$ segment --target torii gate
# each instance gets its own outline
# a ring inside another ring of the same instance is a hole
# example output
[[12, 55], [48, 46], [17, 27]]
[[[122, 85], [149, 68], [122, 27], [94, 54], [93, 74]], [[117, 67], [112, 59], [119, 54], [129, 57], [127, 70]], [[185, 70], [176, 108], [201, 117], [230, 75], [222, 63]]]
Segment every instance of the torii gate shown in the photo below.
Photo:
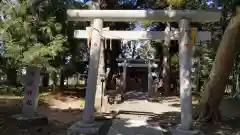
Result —
[[[191, 59], [193, 50], [193, 44], [190, 37], [190, 22], [212, 22], [219, 21], [221, 16], [221, 12], [214, 12], [198, 10], [195, 11], [193, 10], [135, 10], [68, 10], [67, 13], [69, 21], [93, 21], [93, 26], [92, 39], [90, 53], [90, 57], [88, 77], [87, 84], [88, 84], [86, 92], [84, 113], [83, 120], [77, 123], [68, 129], [68, 135], [83, 133], [81, 134], [92, 134], [97, 133], [98, 127], [94, 122], [94, 104], [96, 89], [99, 58], [101, 46], [101, 37], [105, 34], [107, 37], [107, 33], [111, 33], [111, 38], [114, 33], [109, 31], [103, 31], [103, 21], [123, 22], [138, 21], [168, 22], [179, 22], [179, 45], [180, 79], [180, 92], [181, 114], [181, 126], [176, 130], [177, 134], [181, 133], [185, 134], [194, 133], [196, 132], [191, 132], [192, 124], [192, 107], [190, 70], [191, 70], [192, 63]], [[154, 34], [152, 34], [156, 32], [143, 32], [148, 38], [151, 34], [152, 40], [155, 35], [155, 39], [161, 39], [161, 33], [157, 32]], [[139, 32], [125, 32], [121, 34], [116, 36], [124, 35], [130, 33], [129, 36], [132, 35], [139, 34]], [[119, 34], [119, 32], [116, 32], [115, 33]]]
[[[103, 38], [110, 39], [115, 39], [138, 40], [154, 40], [159, 39], [157, 40], [162, 40], [166, 39], [167, 33], [164, 31], [118, 31], [114, 30], [110, 31], [108, 26], [107, 28], [103, 28], [102, 35]], [[200, 31], [198, 32], [197, 33], [196, 28], [192, 28], [192, 38], [190, 39], [194, 40], [194, 44], [197, 41], [210, 41], [211, 39], [211, 32], [207, 31]], [[86, 30], [75, 30], [74, 33], [74, 37], [78, 39], [87, 39], [89, 38], [89, 34], [93, 31], [93, 28], [89, 27], [87, 27]], [[151, 70], [151, 66], [150, 68], [148, 63], [144, 65], [134, 65], [134, 67], [148, 67], [148, 86], [148, 92], [150, 93], [152, 85], [151, 86], [152, 79], [151, 81], [152, 76], [150, 70]], [[178, 29], [173, 29], [175, 30], [170, 31], [170, 40], [179, 40], [180, 35], [178, 34], [180, 33]], [[100, 98], [104, 95], [101, 94], [103, 94], [100, 81], [96, 84], [100, 86], [97, 86], [96, 90], [96, 94], [97, 94], [95, 99]], [[126, 88], [126, 68], [128, 65], [121, 64], [118, 66], [122, 66], [125, 72], [123, 72], [123, 88]], [[104, 74], [100, 71], [98, 71], [98, 74]], [[95, 107], [98, 103], [95, 102]], [[101, 70], [100, 68], [99, 66], [99, 70]], [[100, 58], [102, 57], [101, 55]], [[102, 60], [101, 58], [100, 61]]]

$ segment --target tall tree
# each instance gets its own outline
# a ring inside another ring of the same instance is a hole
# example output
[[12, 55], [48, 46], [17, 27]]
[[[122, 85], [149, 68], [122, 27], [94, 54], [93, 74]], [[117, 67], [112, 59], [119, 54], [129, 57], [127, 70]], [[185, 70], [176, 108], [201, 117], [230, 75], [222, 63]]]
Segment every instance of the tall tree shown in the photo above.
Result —
[[219, 120], [220, 116], [219, 108], [218, 108], [221, 101], [224, 95], [225, 90], [227, 82], [228, 82], [230, 73], [232, 69], [234, 59], [239, 49], [238, 45], [239, 43], [238, 37], [240, 36], [240, 15], [238, 15], [232, 19], [229, 24], [225, 31], [218, 49], [213, 66], [204, 90], [202, 100], [202, 111], [200, 117], [201, 119], [206, 120]]
[[34, 65], [44, 67], [51, 68], [49, 61], [54, 59], [60, 52], [64, 51], [63, 45], [66, 41], [66, 37], [61, 33], [62, 29], [62, 24], [58, 23], [55, 16], [48, 16], [48, 14], [43, 14], [41, 6], [31, 2], [25, 1], [20, 1], [16, 4], [3, 0], [0, 4], [0, 12], [4, 15], [4, 20], [0, 22], [0, 35], [2, 38], [4, 46], [4, 58], [6, 62], [7, 67], [17, 69], [24, 66], [29, 65]]

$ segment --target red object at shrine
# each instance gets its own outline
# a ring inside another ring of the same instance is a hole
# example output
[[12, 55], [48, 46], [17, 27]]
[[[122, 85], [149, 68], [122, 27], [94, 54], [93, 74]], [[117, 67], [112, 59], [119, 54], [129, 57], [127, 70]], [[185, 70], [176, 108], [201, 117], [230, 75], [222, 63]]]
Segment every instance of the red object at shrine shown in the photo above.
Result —
[[98, 46], [97, 45], [96, 41], [94, 44], [94, 47]]
[[193, 48], [193, 44], [185, 44], [185, 47], [189, 49], [192, 49]]
[[32, 90], [30, 89], [27, 91], [27, 95], [31, 96], [32, 94]]
[[[91, 47], [91, 44], [88, 44], [88, 49], [92, 48]], [[95, 44], [92, 46], [97, 47], [97, 43], [93, 43]]]

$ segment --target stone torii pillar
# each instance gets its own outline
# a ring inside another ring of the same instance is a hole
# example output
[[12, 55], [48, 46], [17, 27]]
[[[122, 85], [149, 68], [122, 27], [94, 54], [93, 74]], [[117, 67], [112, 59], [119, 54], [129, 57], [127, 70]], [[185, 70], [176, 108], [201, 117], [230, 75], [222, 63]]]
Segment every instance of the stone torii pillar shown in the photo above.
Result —
[[181, 129], [188, 130], [190, 130], [192, 125], [192, 108], [191, 81], [191, 69], [192, 65], [193, 43], [191, 42], [190, 33], [190, 29], [191, 31], [189, 24], [190, 24], [189, 20], [185, 19], [181, 19], [179, 23], [180, 31], [179, 49], [179, 53], [180, 73], [180, 93], [181, 111], [182, 111], [181, 116]]
[[191, 32], [190, 21], [186, 18], [182, 18], [179, 22], [180, 35], [179, 44], [179, 57], [180, 77], [180, 97], [181, 117], [181, 123], [180, 127], [175, 128], [177, 129], [172, 130], [172, 134], [175, 135], [197, 135], [201, 134], [201, 132], [197, 130], [192, 130], [192, 97], [191, 78], [192, 59], [193, 51], [193, 47], [194, 47], [193, 43], [191, 39]]
[[[103, 46], [106, 46], [106, 42], [104, 42], [104, 40], [106, 41], [105, 39], [101, 39], [101, 46], [100, 55], [98, 71], [97, 81], [97, 85], [95, 97], [95, 101], [94, 106], [96, 110], [96, 112], [103, 113], [101, 112], [106, 112], [103, 110], [106, 110], [106, 106], [104, 105], [107, 105], [103, 103], [106, 98], [104, 95], [105, 91], [104, 91], [106, 87], [105, 84], [105, 76], [106, 78], [105, 72], [105, 68], [104, 55], [104, 51], [105, 47]], [[95, 30], [91, 27], [86, 27], [86, 29], [89, 33], [90, 34], [92, 35], [92, 31]], [[101, 30], [108, 30], [108, 32], [110, 28], [108, 27], [106, 27]], [[90, 38], [89, 40], [91, 40]]]
[[[89, 71], [88, 72], [87, 86], [85, 100], [85, 105], [84, 109], [83, 120], [77, 122], [68, 129], [67, 133], [68, 135], [87, 134], [95, 134], [98, 132], [99, 128], [99, 124], [95, 123], [94, 118], [94, 108], [95, 98], [97, 86], [97, 81], [99, 65], [101, 46], [101, 40], [103, 24], [103, 19], [98, 18], [93, 20], [93, 27], [91, 44], [90, 51]], [[95, 8], [93, 9], [99, 9], [99, 4], [94, 2], [93, 4]]]
[[[92, 69], [88, 71], [87, 88], [86, 90], [85, 105], [83, 118], [83, 122], [86, 123], [92, 123], [93, 121], [94, 110], [94, 106], [96, 90], [97, 81], [96, 79], [98, 74], [99, 62], [99, 58], [101, 47], [101, 33], [103, 25], [103, 20], [101, 19], [94, 19], [93, 23], [93, 27], [94, 29], [92, 33], [92, 37], [90, 53], [90, 57], [89, 68], [91, 68]], [[89, 85], [90, 84], [92, 85]]]

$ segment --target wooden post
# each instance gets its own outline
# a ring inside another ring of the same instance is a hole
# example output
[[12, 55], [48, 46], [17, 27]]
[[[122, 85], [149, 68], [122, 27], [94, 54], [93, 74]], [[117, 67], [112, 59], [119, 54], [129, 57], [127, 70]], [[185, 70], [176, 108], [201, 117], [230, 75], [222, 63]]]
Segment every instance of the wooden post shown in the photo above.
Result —
[[148, 62], [148, 94], [151, 99], [153, 93], [152, 92], [152, 67], [150, 59]]
[[127, 88], [126, 77], [127, 79], [127, 60], [124, 60], [123, 71], [123, 91], [125, 92]]
[[193, 45], [195, 45], [197, 41], [197, 35], [198, 31], [197, 33], [197, 28], [193, 27], [192, 29], [191, 27], [191, 37]]

